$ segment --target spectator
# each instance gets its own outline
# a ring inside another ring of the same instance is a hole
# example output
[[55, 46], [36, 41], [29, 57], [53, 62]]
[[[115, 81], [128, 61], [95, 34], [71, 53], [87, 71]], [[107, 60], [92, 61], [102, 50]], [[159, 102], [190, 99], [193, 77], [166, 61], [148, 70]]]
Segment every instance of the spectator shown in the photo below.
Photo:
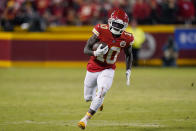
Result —
[[77, 19], [76, 16], [75, 18], [76, 14], [75, 10], [71, 9], [69, 11], [68, 9], [66, 20], [66, 24], [69, 25], [76, 25], [80, 23], [77, 23]]
[[49, 0], [35, 0], [36, 8], [36, 9], [41, 17], [42, 16], [46, 13], [46, 12], [49, 6], [50, 2]]
[[32, 17], [34, 14], [34, 12], [32, 8], [30, 3], [28, 2], [23, 2], [25, 3], [21, 3], [21, 6], [16, 15], [15, 22], [16, 25], [20, 25], [25, 24], [23, 23], [29, 24], [32, 19]]
[[112, 7], [111, 3], [108, 1], [107, 1], [103, 3], [100, 3], [101, 8], [100, 11], [100, 15], [99, 20], [100, 18], [102, 23], [107, 23], [108, 19], [109, 18], [105, 16], [108, 16], [110, 11], [111, 11]]
[[73, 1], [72, 6], [72, 8], [77, 12], [81, 11], [80, 10], [80, 8], [83, 4], [83, 0], [73, 0], [72, 3]]
[[91, 25], [95, 25], [102, 22], [102, 20], [100, 20], [100, 17], [101, 13], [100, 15], [101, 6], [98, 0], [94, 0], [91, 6], [92, 6], [93, 11], [92, 14], [92, 19], [91, 17], [92, 21], [91, 19]]
[[44, 2], [40, 4], [39, 4], [38, 3], [38, 1], [35, 1], [35, 5], [37, 5], [38, 4], [39, 6], [38, 9], [36, 6], [36, 10], [33, 10], [33, 3], [26, 4], [26, 9], [28, 13], [29, 17], [30, 15], [27, 29], [32, 32], [40, 32], [45, 31], [46, 27], [46, 22], [44, 20], [44, 16], [46, 12], [45, 13], [46, 7], [45, 9], [43, 8], [45, 3]]
[[6, 5], [6, 1], [8, 0], [0, 0], [0, 20], [3, 13], [3, 10], [4, 12]]
[[0, 0], [0, 21], [2, 26], [4, 30], [9, 31], [13, 31], [15, 25], [22, 25], [22, 28], [27, 29], [28, 27], [32, 31], [44, 31], [46, 26], [57, 25], [94, 25], [98, 23], [107, 23], [107, 17], [114, 9], [119, 8], [123, 8], [128, 14], [129, 18], [133, 18], [137, 20], [139, 24], [173, 24], [177, 22], [180, 23], [196, 23], [195, 15], [196, 15], [195, 11], [196, 1], [194, 0], [133, 0]]
[[177, 13], [177, 6], [175, 2], [175, 0], [165, 0], [161, 5], [161, 12], [160, 19], [161, 23], [166, 24], [174, 24], [176, 23]]
[[134, 5], [133, 7], [133, 11], [132, 12], [133, 18], [137, 20], [139, 24], [149, 24], [151, 23], [150, 20], [151, 22], [150, 18], [151, 10], [149, 5], [143, 0], [137, 0]]
[[[196, 0], [192, 0], [192, 1], [194, 5], [195, 10], [196, 8]], [[193, 23], [194, 24], [196, 24], [196, 12], [195, 14], [194, 18], [195, 16]]]
[[194, 19], [195, 12], [195, 8], [191, 0], [180, 0], [178, 1], [179, 13], [178, 11], [179, 15], [179, 19], [178, 17], [180, 23], [191, 23]]
[[62, 0], [53, 0], [49, 9], [50, 15], [51, 15], [50, 18], [50, 23], [54, 25], [61, 25], [65, 24], [65, 14], [64, 12], [65, 8], [64, 1]]
[[149, 2], [150, 8], [151, 6], [151, 10], [150, 19], [152, 24], [155, 24], [159, 22], [159, 19], [160, 9], [159, 5], [156, 0], [150, 0]]
[[93, 18], [96, 8], [92, 2], [93, 1], [86, 0], [82, 5], [80, 8], [79, 14], [78, 12], [80, 22], [84, 25], [90, 25], [91, 22]]
[[163, 56], [162, 60], [163, 62], [163, 66], [170, 66], [175, 67], [176, 65], [176, 61], [178, 57], [178, 49], [176, 44], [173, 39], [173, 37], [169, 37], [168, 40], [168, 42], [164, 45], [163, 50]]
[[28, 30], [31, 32], [41, 32], [45, 31], [46, 27], [46, 25], [45, 21], [41, 18], [40, 17], [37, 12], [36, 14], [34, 14], [29, 24], [29, 26]]
[[121, 8], [126, 12], [129, 17], [131, 14], [131, 9], [129, 4], [129, 0], [121, 0], [120, 7]]
[[17, 11], [15, 7], [15, 2], [13, 1], [8, 1], [5, 9], [2, 15], [2, 26], [4, 31], [13, 31], [14, 29], [14, 23], [15, 25], [14, 21], [16, 16]]

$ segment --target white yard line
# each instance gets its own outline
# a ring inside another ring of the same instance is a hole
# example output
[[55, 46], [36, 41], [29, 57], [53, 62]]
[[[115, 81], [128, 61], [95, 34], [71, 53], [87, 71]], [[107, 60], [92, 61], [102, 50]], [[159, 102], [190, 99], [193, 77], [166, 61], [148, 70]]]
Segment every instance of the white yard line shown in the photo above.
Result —
[[[137, 127], [165, 127], [164, 125], [161, 125], [157, 123], [141, 123], [125, 122], [110, 121], [104, 120], [92, 120], [92, 121], [88, 123], [90, 124], [88, 125], [97, 127], [110, 126], [120, 126]], [[22, 121], [8, 122], [0, 123], [0, 125], [12, 125], [29, 124], [46, 125], [50, 125], [67, 126], [76, 126], [78, 121], [79, 120], [63, 121], [45, 121], [37, 122], [39, 121], [24, 120], [26, 121]]]

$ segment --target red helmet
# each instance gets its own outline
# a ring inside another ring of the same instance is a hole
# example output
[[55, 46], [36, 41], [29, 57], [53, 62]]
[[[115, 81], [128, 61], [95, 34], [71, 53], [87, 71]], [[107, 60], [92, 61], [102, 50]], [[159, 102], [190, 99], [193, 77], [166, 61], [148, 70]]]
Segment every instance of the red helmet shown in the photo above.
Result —
[[126, 13], [121, 9], [117, 9], [115, 10], [114, 10], [110, 17], [108, 21], [110, 31], [114, 34], [117, 35], [123, 34], [122, 33], [126, 28], [128, 25], [129, 19]]

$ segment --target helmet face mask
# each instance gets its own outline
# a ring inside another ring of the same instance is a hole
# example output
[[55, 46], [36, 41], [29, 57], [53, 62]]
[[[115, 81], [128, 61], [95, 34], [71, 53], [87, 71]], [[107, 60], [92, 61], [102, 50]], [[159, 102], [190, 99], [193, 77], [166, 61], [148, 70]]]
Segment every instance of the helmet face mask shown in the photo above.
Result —
[[122, 29], [124, 28], [124, 25], [116, 22], [114, 22], [116, 21], [112, 22], [112, 26], [115, 28]]
[[111, 15], [108, 21], [110, 32], [111, 30], [112, 34], [117, 35], [121, 35], [124, 30], [125, 30], [128, 25], [128, 17], [126, 13], [122, 10], [115, 10]]

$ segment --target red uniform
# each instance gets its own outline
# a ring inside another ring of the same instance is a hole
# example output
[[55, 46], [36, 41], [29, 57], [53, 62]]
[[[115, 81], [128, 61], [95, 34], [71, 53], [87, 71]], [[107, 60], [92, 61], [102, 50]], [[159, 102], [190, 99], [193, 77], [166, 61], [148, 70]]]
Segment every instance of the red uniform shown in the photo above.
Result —
[[123, 48], [126, 48], [133, 44], [134, 39], [133, 35], [129, 33], [124, 31], [121, 35], [120, 37], [116, 38], [115, 39], [109, 29], [109, 26], [105, 24], [99, 24], [94, 27], [93, 32], [96, 36], [97, 35], [101, 43], [102, 42], [103, 42], [107, 44], [109, 49], [107, 53], [105, 55], [96, 57], [95, 56], [91, 56], [87, 66], [87, 70], [91, 72], [99, 72], [105, 69], [109, 69], [110, 68], [114, 69], [116, 68], [115, 64], [118, 56], [120, 52]]

